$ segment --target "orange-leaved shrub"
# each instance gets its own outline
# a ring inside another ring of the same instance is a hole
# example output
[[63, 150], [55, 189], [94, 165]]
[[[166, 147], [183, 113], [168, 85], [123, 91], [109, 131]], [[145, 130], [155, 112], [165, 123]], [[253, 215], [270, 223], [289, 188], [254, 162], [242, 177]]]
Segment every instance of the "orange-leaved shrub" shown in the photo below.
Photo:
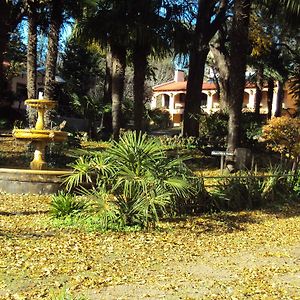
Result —
[[292, 118], [285, 116], [280, 117], [275, 117], [270, 120], [263, 128], [262, 133], [262, 140], [267, 143], [267, 147], [272, 150], [293, 159], [299, 158], [300, 154], [300, 118]]

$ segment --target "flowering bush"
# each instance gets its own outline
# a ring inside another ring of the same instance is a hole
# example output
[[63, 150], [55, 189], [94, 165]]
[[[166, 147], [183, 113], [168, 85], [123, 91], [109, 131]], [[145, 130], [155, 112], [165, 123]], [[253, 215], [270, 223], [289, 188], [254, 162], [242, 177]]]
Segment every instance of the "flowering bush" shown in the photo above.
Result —
[[282, 155], [286, 155], [290, 158], [298, 158], [300, 154], [300, 118], [292, 118], [285, 116], [277, 118], [273, 118], [269, 121], [267, 125], [263, 126], [262, 140], [267, 143], [267, 147], [275, 152], [281, 153]]

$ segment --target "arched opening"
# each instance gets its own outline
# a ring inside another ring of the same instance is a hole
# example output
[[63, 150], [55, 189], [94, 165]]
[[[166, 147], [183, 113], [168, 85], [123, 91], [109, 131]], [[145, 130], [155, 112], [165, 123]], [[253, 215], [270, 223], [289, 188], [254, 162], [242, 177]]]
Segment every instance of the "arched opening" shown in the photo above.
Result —
[[168, 94], [163, 94], [163, 98], [162, 105], [163, 108], [169, 109], [170, 97]]
[[218, 108], [219, 106], [219, 100], [218, 93], [216, 93], [212, 95], [212, 107], [214, 108]]
[[268, 96], [268, 92], [266, 91], [262, 91], [262, 98], [260, 106], [263, 111], [267, 111], [268, 107], [267, 102]]
[[243, 108], [247, 108], [249, 104], [249, 94], [246, 92], [244, 92], [243, 101]]
[[200, 100], [200, 106], [204, 108], [207, 107], [207, 96], [208, 98], [207, 94], [203, 93], [201, 93]]
[[175, 109], [177, 109], [184, 108], [185, 104], [185, 98], [186, 94], [184, 93], [180, 93], [176, 95], [175, 94], [174, 101], [174, 105]]

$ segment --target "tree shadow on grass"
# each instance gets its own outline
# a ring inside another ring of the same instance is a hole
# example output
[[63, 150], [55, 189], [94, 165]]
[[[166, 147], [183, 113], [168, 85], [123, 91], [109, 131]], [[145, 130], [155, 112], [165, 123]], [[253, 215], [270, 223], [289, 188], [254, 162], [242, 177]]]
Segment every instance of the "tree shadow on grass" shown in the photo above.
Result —
[[261, 209], [261, 211], [267, 214], [273, 215], [279, 218], [290, 218], [300, 216], [300, 204], [299, 200], [297, 201], [290, 202], [274, 203], [270, 204]]
[[14, 211], [12, 212], [0, 211], [0, 216], [27, 216], [32, 215], [45, 214], [49, 213], [49, 210], [43, 210], [39, 211], [40, 210], [36, 211]]
[[248, 224], [257, 224], [261, 222], [261, 219], [257, 216], [252, 216], [251, 212], [245, 211], [240, 212], [222, 212], [210, 214], [205, 214], [201, 216], [195, 217], [188, 217], [176, 218], [166, 221], [173, 223], [175, 228], [186, 229], [194, 231], [200, 233], [208, 232], [221, 233], [230, 233], [236, 231], [246, 231]]
[[230, 212], [224, 212], [210, 215], [205, 215], [205, 216], [195, 220], [194, 223], [200, 230], [202, 232], [209, 232], [230, 233], [236, 231], [246, 231], [248, 224], [259, 224], [261, 221], [259, 217], [255, 216], [255, 217], [249, 212], [232, 213]]
[[3, 237], [9, 239], [13, 238], [28, 239], [37, 239], [48, 238], [52, 237], [56, 235], [56, 232], [54, 231], [37, 232], [23, 231], [22, 230], [18, 231], [11, 231], [7, 230], [7, 231], [0, 230], [0, 237]]

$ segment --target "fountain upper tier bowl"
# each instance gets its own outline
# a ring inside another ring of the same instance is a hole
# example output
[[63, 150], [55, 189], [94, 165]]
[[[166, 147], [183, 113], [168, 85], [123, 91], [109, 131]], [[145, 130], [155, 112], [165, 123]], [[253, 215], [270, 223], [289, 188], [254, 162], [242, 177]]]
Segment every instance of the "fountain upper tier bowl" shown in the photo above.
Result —
[[14, 129], [13, 132], [13, 136], [18, 139], [21, 139], [35, 141], [56, 142], [62, 142], [66, 140], [67, 140], [68, 133], [66, 132], [56, 130], [46, 129], [41, 130], [33, 129]]
[[50, 100], [44, 99], [29, 99], [25, 101], [25, 103], [26, 105], [36, 109], [45, 109], [47, 110], [52, 109], [57, 106], [57, 101]]

